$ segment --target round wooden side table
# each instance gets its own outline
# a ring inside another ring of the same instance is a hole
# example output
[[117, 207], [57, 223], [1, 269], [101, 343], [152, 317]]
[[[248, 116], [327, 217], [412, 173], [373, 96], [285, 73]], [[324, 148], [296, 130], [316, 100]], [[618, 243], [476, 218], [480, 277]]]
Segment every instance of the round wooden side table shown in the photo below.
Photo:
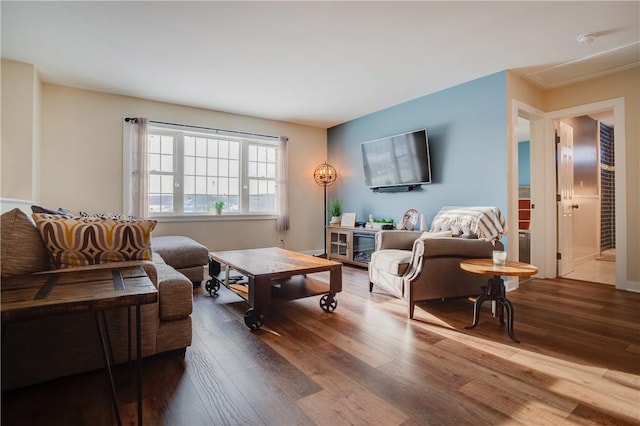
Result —
[[474, 304], [474, 314], [473, 323], [465, 328], [472, 329], [478, 324], [481, 305], [486, 301], [495, 301], [497, 305], [500, 324], [504, 326], [504, 312], [506, 309], [507, 317], [507, 331], [509, 336], [514, 342], [519, 343], [519, 340], [515, 336], [513, 329], [514, 314], [512, 303], [506, 298], [504, 282], [500, 276], [532, 276], [538, 272], [538, 267], [529, 264], [513, 261], [507, 261], [505, 265], [494, 265], [492, 259], [470, 259], [461, 261], [460, 268], [468, 272], [492, 276], [488, 281], [487, 285], [482, 287], [483, 292], [478, 296]]

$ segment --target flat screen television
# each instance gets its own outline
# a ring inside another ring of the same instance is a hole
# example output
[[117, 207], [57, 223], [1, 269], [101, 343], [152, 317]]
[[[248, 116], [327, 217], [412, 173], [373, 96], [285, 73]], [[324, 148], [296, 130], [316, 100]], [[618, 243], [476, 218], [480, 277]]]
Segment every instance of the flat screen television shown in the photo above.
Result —
[[431, 168], [427, 133], [426, 129], [392, 136], [361, 143], [361, 147], [365, 182], [365, 186], [372, 189], [379, 188], [404, 187], [410, 189], [418, 185], [431, 183]]

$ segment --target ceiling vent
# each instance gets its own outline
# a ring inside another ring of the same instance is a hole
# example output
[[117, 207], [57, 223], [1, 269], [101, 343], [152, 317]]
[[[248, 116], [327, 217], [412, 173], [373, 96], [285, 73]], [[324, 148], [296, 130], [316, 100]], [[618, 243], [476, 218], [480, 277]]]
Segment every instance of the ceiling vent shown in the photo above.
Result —
[[589, 79], [630, 68], [640, 64], [640, 42], [636, 42], [631, 44], [613, 49], [593, 55], [567, 62], [537, 71], [526, 75], [526, 77], [534, 83], [546, 89], [557, 87], [580, 81]]

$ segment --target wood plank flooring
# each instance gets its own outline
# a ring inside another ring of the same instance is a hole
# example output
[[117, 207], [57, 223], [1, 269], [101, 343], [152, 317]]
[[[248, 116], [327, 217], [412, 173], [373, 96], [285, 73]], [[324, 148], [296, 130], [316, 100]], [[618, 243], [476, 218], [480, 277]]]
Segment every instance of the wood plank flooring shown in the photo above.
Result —
[[[407, 320], [405, 303], [379, 290], [369, 293], [366, 270], [344, 266], [343, 291], [337, 295], [338, 307], [331, 315], [322, 311], [315, 296], [266, 308], [264, 328], [253, 333], [242, 323], [246, 305], [223, 287], [218, 297], [210, 297], [203, 288], [194, 288], [193, 343], [184, 356], [171, 354], [153, 357], [144, 361], [144, 422], [148, 425], [437, 425], [523, 424], [530, 425], [597, 424], [620, 425], [640, 424], [640, 294], [617, 291], [612, 286], [568, 280], [530, 280], [508, 295], [515, 308], [515, 332], [522, 343], [513, 343], [485, 303], [478, 326], [471, 331], [464, 328], [472, 319], [472, 303], [468, 300], [422, 302], [416, 309], [415, 320]], [[2, 425], [115, 425], [107, 381], [102, 370], [2, 393]], [[135, 385], [118, 389], [124, 424], [136, 424]], [[328, 273], [314, 275], [328, 283]]]

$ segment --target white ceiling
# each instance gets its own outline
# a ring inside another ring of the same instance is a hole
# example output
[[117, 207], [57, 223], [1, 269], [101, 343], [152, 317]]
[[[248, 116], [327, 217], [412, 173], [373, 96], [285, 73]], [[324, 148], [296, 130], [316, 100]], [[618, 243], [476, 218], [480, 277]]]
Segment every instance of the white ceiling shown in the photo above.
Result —
[[[592, 76], [629, 68], [640, 63], [640, 2], [547, 2], [394, 2], [242, 2], [55, 2], [1, 2], [1, 57], [35, 65], [45, 82], [321, 127], [328, 127], [492, 73], [510, 69], [542, 88], [555, 87]], [[596, 33], [597, 39], [591, 45], [582, 45], [575, 40], [583, 33]]]

